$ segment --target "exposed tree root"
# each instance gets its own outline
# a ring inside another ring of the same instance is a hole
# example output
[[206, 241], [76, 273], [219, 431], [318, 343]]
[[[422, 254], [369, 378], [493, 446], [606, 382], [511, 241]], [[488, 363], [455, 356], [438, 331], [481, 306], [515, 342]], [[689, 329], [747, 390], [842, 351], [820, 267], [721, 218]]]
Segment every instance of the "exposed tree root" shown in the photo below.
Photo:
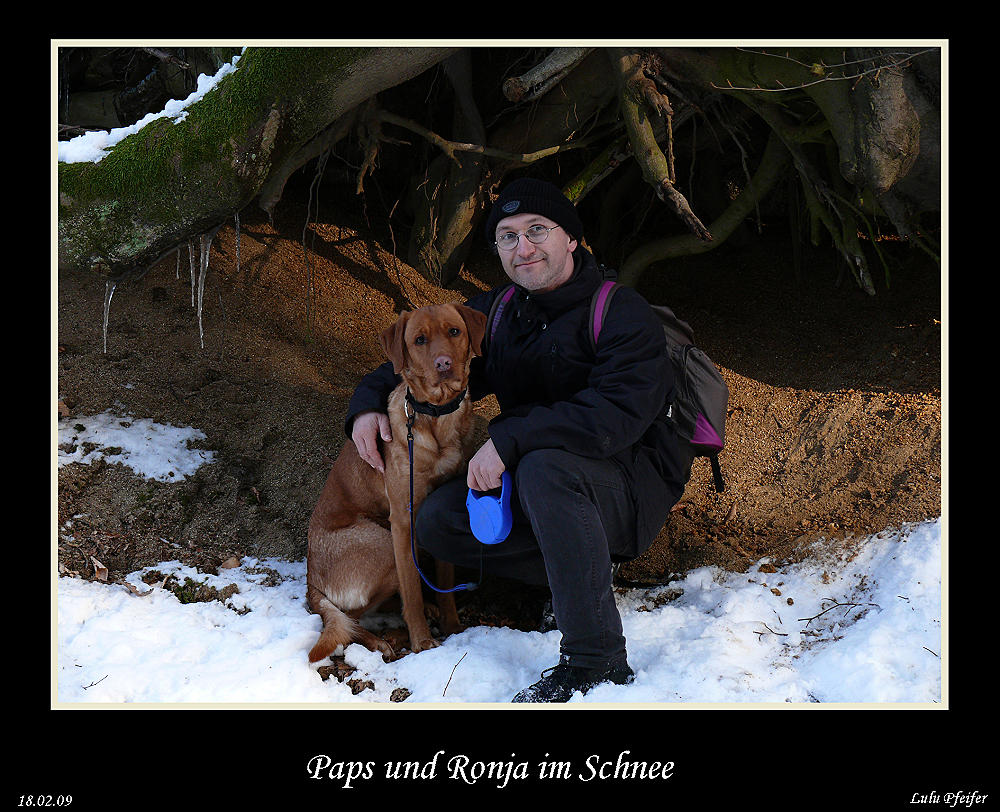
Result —
[[635, 286], [642, 274], [652, 263], [673, 257], [706, 252], [722, 243], [753, 209], [759, 200], [764, 197], [784, 174], [790, 159], [788, 151], [776, 135], [771, 135], [760, 164], [748, 185], [719, 218], [712, 222], [711, 231], [717, 238], [709, 243], [692, 234], [680, 235], [648, 242], [631, 253], [624, 262], [619, 272], [619, 281], [627, 285]]
[[[659, 94], [654, 84], [644, 73], [644, 66], [640, 55], [621, 49], [612, 49], [612, 59], [618, 70], [620, 107], [633, 153], [642, 170], [643, 177], [692, 233], [705, 242], [713, 240], [712, 234], [694, 213], [683, 194], [674, 186], [675, 176], [673, 164], [670, 118], [673, 112], [668, 100]], [[650, 111], [663, 115], [666, 122], [668, 150], [666, 154], [661, 150], [655, 136]]]
[[[61, 265], [92, 268], [113, 279], [136, 272], [233, 216], [254, 199], [271, 216], [291, 175], [314, 160], [319, 162], [309, 200], [335, 144], [351, 138], [354, 190], [361, 195], [387, 143], [411, 147], [397, 136], [405, 129], [438, 151], [412, 150], [416, 164], [396, 179], [396, 201], [411, 219], [407, 260], [433, 283], [447, 287], [457, 278], [494, 191], [507, 175], [544, 161], [537, 174], [560, 182], [570, 199], [579, 204], [632, 157], [636, 168], [615, 178], [601, 208], [643, 202], [648, 213], [660, 208], [651, 195], [635, 191], [644, 183], [683, 225], [688, 233], [648, 242], [623, 260], [622, 276], [633, 283], [650, 263], [677, 254], [703, 252], [719, 245], [755, 210], [780, 176], [795, 178], [795, 233], [809, 229], [813, 243], [832, 242], [861, 289], [874, 294], [868, 256], [878, 252], [879, 223], [890, 221], [898, 234], [934, 256], [935, 249], [921, 216], [940, 211], [940, 49], [896, 53], [885, 49], [806, 47], [771, 53], [744, 48], [554, 48], [531, 70], [510, 69], [541, 51], [511, 48], [509, 60], [468, 49], [383, 48], [247, 49], [237, 71], [177, 122], [151, 123], [116, 147], [99, 165], [59, 165], [59, 251]], [[694, 128], [680, 129], [698, 113], [711, 109], [746, 116], [747, 130], [739, 132], [722, 118], [734, 141], [722, 143], [721, 172], [694, 172], [698, 148]], [[434, 67], [438, 71], [425, 82], [429, 115], [414, 97], [386, 110], [377, 95]], [[725, 201], [727, 174], [741, 164], [748, 183], [735, 200]], [[607, 250], [617, 238], [618, 222], [610, 222], [598, 238]], [[729, 207], [710, 223], [695, 211], [725, 204]], [[761, 159], [762, 123], [773, 133]], [[635, 237], [646, 224], [643, 215], [629, 220]], [[679, 184], [674, 160], [685, 174]]]
[[503, 85], [503, 92], [506, 98], [513, 102], [522, 102], [533, 101], [546, 93], [556, 85], [591, 52], [594, 48], [555, 48], [543, 62], [520, 76], [508, 78]]

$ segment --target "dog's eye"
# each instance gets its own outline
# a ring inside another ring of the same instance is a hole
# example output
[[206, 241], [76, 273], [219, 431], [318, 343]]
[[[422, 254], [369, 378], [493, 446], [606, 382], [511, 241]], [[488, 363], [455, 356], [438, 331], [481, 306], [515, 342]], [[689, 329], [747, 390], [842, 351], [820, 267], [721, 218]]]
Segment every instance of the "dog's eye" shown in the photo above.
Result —
[[427, 340], [425, 336], [420, 335], [415, 338], [414, 343], [417, 345], [421, 345], [425, 344]]
[[454, 337], [460, 335], [461, 333], [460, 329], [455, 327], [453, 327], [448, 330], [450, 336]]

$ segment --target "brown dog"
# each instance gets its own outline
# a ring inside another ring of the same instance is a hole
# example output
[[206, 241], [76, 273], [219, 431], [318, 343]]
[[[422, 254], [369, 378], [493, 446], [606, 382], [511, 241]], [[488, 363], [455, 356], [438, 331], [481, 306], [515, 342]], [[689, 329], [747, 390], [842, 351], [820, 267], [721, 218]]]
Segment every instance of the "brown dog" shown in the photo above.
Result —
[[[389, 396], [388, 408], [393, 440], [387, 444], [378, 439], [385, 466], [384, 476], [362, 460], [353, 442], [347, 441], [332, 468], [310, 521], [308, 532], [307, 597], [310, 609], [322, 617], [324, 626], [319, 639], [308, 655], [311, 663], [329, 656], [338, 646], [358, 642], [390, 659], [396, 656], [389, 644], [360, 626], [358, 618], [398, 592], [413, 653], [436, 646], [425, 617], [420, 579], [412, 558], [408, 506], [410, 499], [410, 466], [407, 437], [408, 419], [413, 419], [413, 515], [431, 489], [462, 471], [474, 450], [469, 431], [473, 408], [466, 392], [456, 411], [436, 416], [416, 411], [406, 397], [408, 391], [418, 403], [444, 406], [465, 393], [472, 356], [480, 354], [487, 316], [463, 305], [443, 304], [402, 312], [398, 320], [379, 336], [383, 349], [403, 381]], [[461, 629], [452, 592], [438, 596], [442, 630], [446, 635]], [[436, 574], [440, 588], [449, 588], [453, 582], [453, 566], [438, 561]]]

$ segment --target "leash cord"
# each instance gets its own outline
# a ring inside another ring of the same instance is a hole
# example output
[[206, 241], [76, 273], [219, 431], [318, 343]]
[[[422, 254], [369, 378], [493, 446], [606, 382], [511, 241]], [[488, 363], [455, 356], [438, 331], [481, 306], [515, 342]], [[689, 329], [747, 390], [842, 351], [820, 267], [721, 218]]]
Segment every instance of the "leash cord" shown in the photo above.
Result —
[[[415, 530], [414, 526], [415, 520], [413, 507], [414, 499], [414, 460], [413, 445], [414, 441], [412, 428], [416, 418], [416, 412], [410, 415], [404, 405], [405, 413], [407, 413], [407, 438], [409, 462], [409, 503], [408, 508], [410, 528], [411, 553], [415, 567], [423, 582], [432, 590], [439, 593], [449, 593], [464, 590], [472, 591], [478, 587], [479, 583], [469, 583], [461, 584], [449, 589], [441, 589], [434, 584], [424, 575], [419, 566], [417, 559], [415, 540]], [[482, 581], [483, 569], [483, 551], [480, 549], [480, 582]]]

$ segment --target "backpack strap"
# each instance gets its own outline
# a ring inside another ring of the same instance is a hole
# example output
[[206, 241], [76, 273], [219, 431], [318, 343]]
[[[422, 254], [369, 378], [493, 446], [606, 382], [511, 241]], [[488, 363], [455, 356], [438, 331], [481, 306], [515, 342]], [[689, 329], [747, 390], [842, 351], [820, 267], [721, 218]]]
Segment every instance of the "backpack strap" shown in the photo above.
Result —
[[716, 491], [720, 493], [724, 492], [725, 488], [725, 482], [722, 474], [717, 452], [716, 452], [709, 455], [710, 462]]
[[[596, 354], [597, 346], [597, 341], [606, 318], [612, 296], [620, 285], [605, 273], [605, 279], [595, 292], [591, 301], [588, 322], [589, 328], [588, 335], [592, 352]], [[708, 456], [711, 466], [716, 491], [722, 493], [725, 489], [725, 482], [722, 474], [717, 451], [708, 452], [707, 451], [695, 454]], [[687, 343], [693, 342], [693, 337], [689, 326], [675, 317], [672, 312], [665, 308], [659, 310], [667, 310], [672, 320], [680, 324]], [[675, 337], [675, 342], [683, 337]]]
[[591, 302], [588, 321], [590, 328], [588, 332], [592, 351], [596, 353], [598, 340], [613, 294], [621, 286], [613, 280], [607, 279], [598, 287], [593, 296]]
[[515, 286], [512, 284], [506, 287], [494, 300], [488, 315], [487, 322], [489, 326], [487, 346], [492, 340], [497, 330], [503, 311], [515, 292]]

